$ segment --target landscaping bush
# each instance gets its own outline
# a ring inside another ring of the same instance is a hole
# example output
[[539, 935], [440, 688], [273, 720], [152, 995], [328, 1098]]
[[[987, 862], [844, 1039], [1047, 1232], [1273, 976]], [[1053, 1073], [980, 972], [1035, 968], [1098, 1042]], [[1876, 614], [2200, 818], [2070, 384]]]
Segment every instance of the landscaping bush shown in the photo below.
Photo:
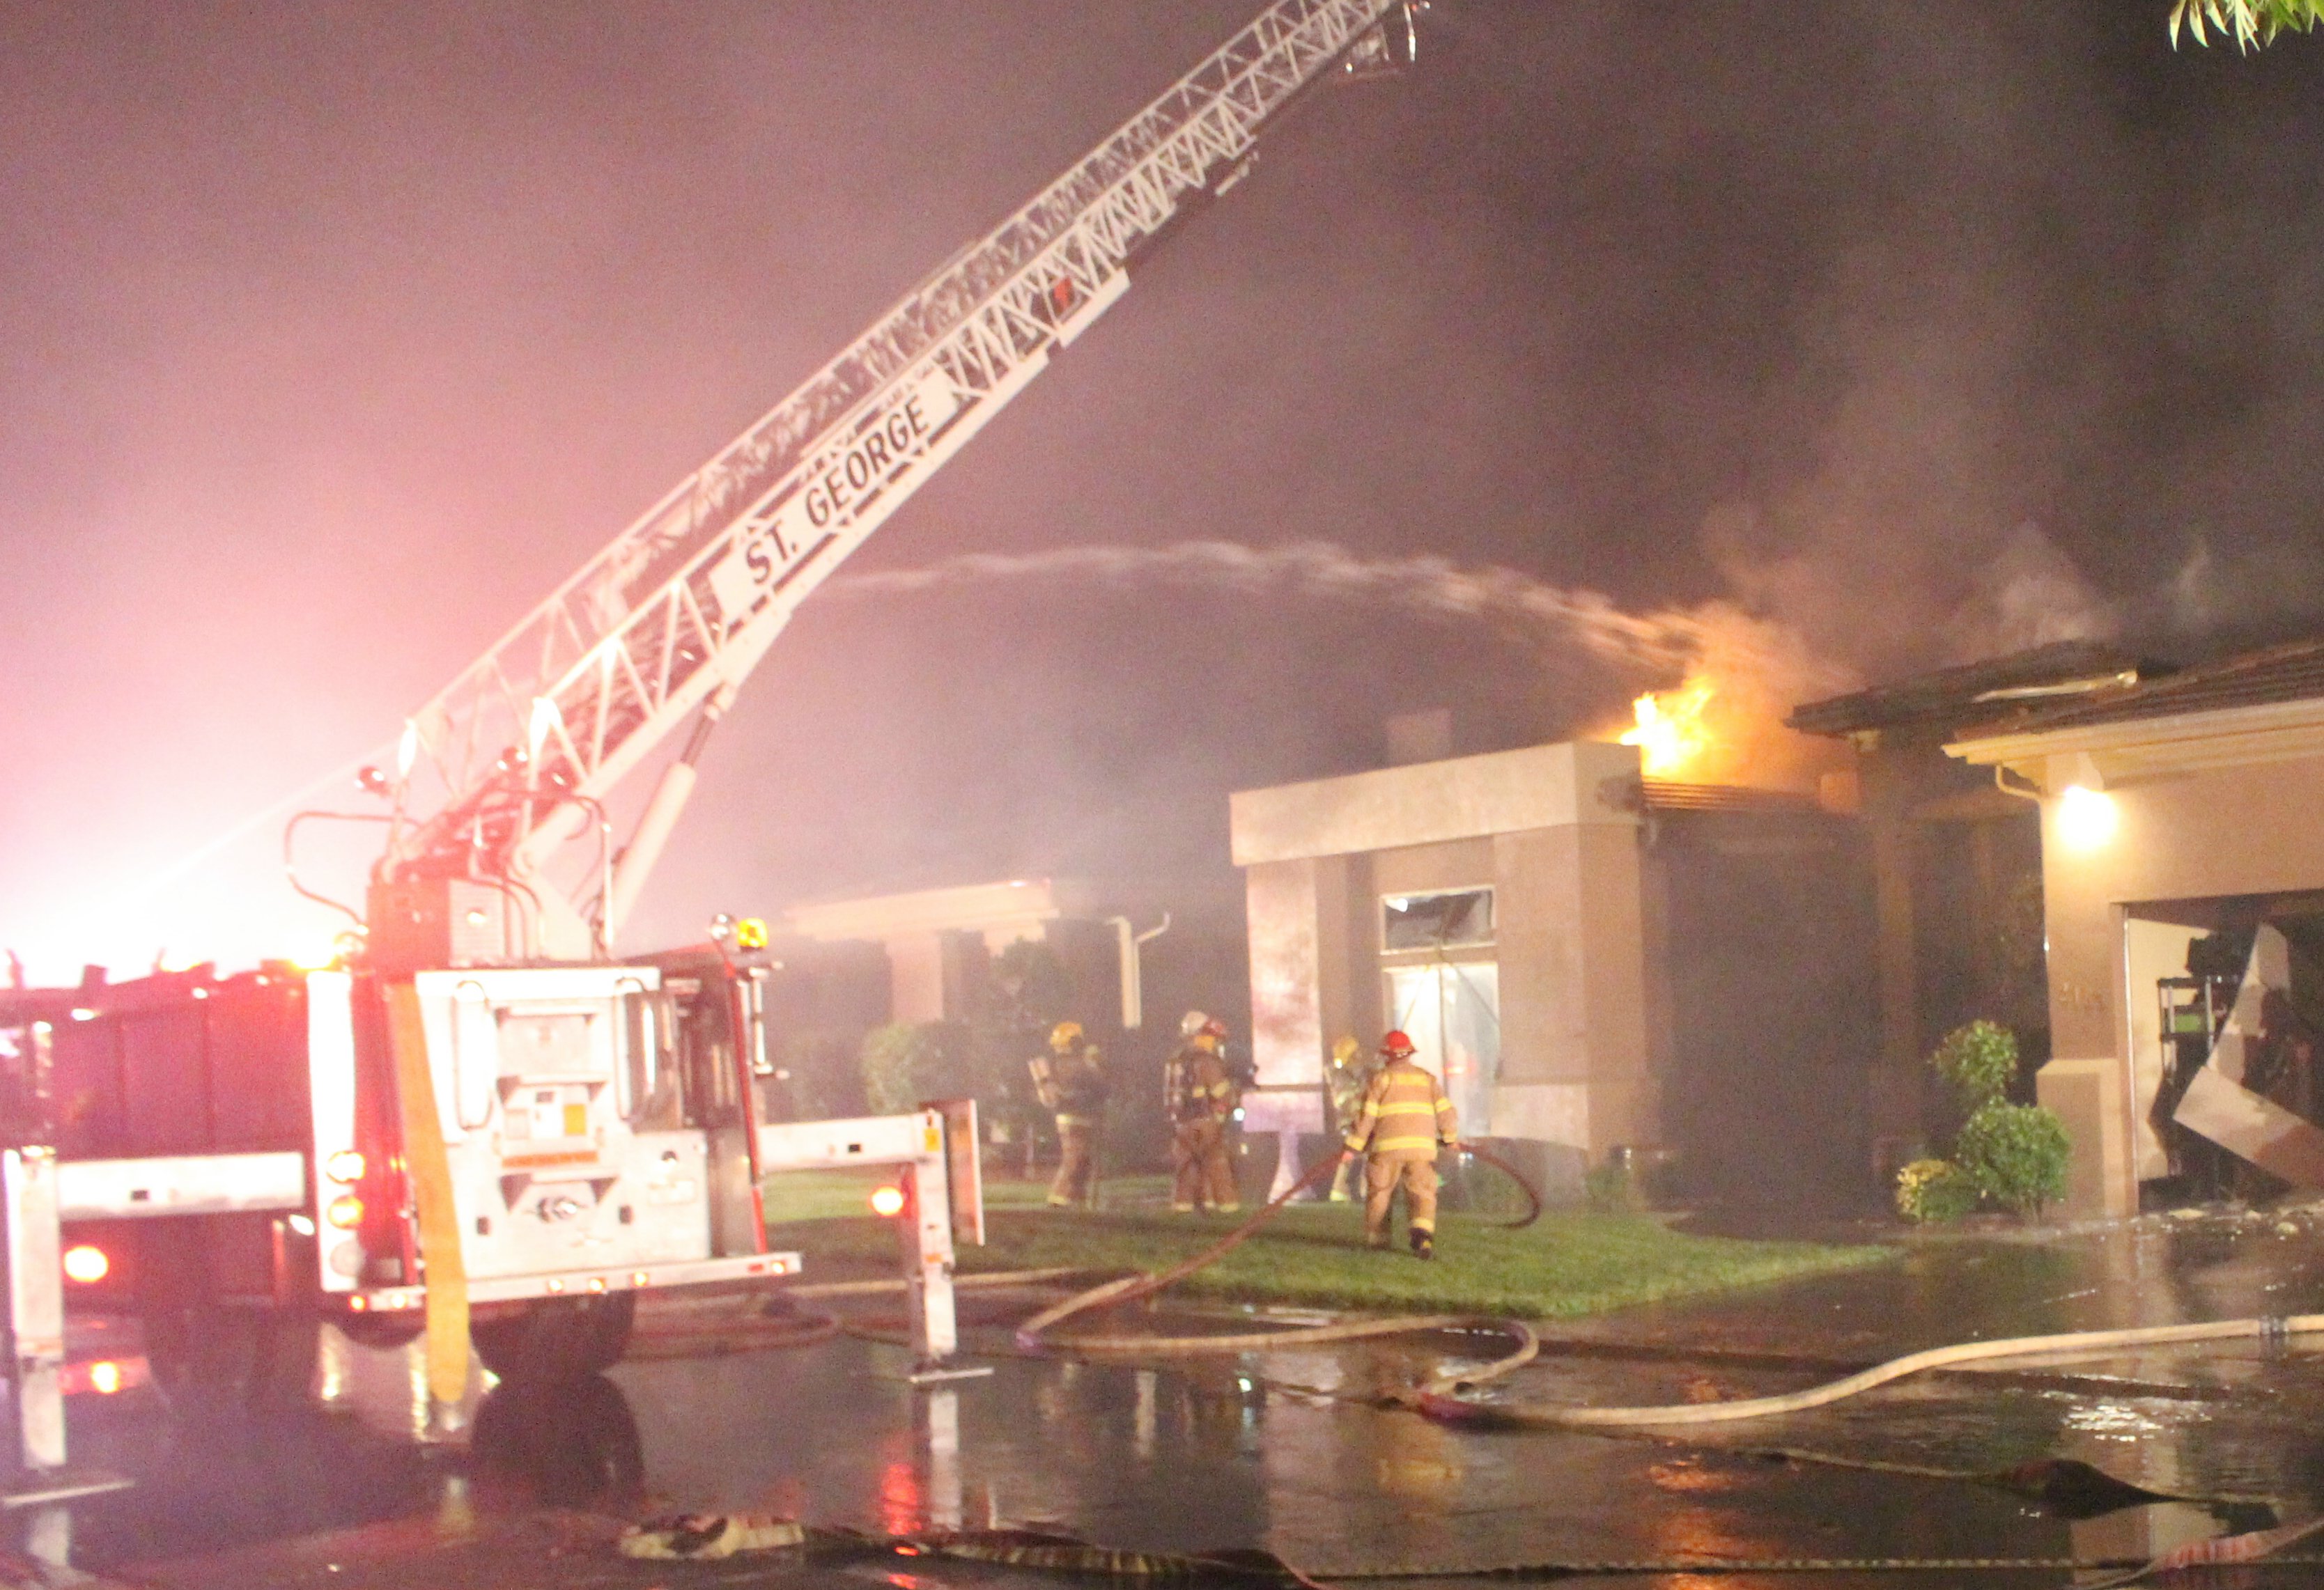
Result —
[[853, 1033], [809, 1030], [789, 1033], [782, 1038], [776, 1057], [777, 1078], [770, 1079], [763, 1095], [771, 1120], [809, 1120], [840, 1118], [865, 1114], [859, 1043]]
[[2009, 1103], [2007, 1096], [2020, 1067], [2016, 1041], [2008, 1028], [1979, 1019], [1950, 1032], [1931, 1058], [1932, 1066], [1951, 1088], [1968, 1117], [1956, 1135], [1952, 1160], [1916, 1160], [1899, 1172], [1895, 1197], [1900, 1214], [1922, 1222], [1958, 1219], [1986, 1199], [2024, 1216], [2034, 1215], [2064, 1194], [2070, 1145], [2062, 1121], [2049, 1108]]
[[1922, 1159], [1909, 1163], [1899, 1171], [1895, 1198], [1898, 1212], [1917, 1223], [1942, 1223], [1961, 1219], [1974, 1211], [1981, 1197], [1976, 1181], [1960, 1166], [1941, 1159]]
[[966, 1036], [956, 1023], [895, 1024], [876, 1027], [865, 1035], [859, 1056], [866, 1105], [873, 1115], [906, 1114], [927, 1099], [958, 1096], [968, 1091]]
[[1610, 1160], [1588, 1171], [1584, 1178], [1585, 1195], [1590, 1209], [1598, 1214], [1626, 1215], [1640, 1212], [1646, 1207], [1646, 1199], [1632, 1166], [1628, 1163]]
[[2006, 1028], [1982, 1018], [1958, 1028], [1945, 1037], [1932, 1057], [1931, 1064], [1953, 1089], [1965, 1112], [1972, 1114], [1989, 1103], [2004, 1098], [2019, 1069], [2019, 1052], [2015, 1035]]
[[1964, 1125], [1956, 1142], [1955, 1158], [1959, 1167], [1983, 1196], [2023, 1216], [2038, 1215], [2045, 1205], [2064, 1196], [2070, 1144], [2064, 1125], [2053, 1111], [2039, 1107], [2015, 1105], [1996, 1098], [1980, 1107]]

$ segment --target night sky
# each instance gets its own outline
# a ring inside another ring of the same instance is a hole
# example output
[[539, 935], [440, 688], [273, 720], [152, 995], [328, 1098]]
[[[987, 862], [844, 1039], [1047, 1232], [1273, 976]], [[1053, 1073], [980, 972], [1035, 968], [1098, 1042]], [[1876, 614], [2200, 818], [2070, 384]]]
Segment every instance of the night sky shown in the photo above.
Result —
[[[1227, 885], [1225, 793], [1374, 764], [1387, 712], [1448, 703], [1477, 750], [1591, 729], [1673, 668], [1613, 655], [1556, 623], [1462, 617], [1444, 579], [1486, 567], [1755, 638], [1794, 695], [2066, 635], [2110, 633], [2172, 657], [2323, 627], [2324, 38], [2292, 38], [2255, 57], [2168, 46], [2165, 2], [1630, 5], [1442, 0], [1411, 74], [1318, 95], [1264, 145], [1256, 173], [1153, 257], [1123, 301], [849, 565], [858, 576], [1012, 554], [1007, 577], [827, 589], [779, 643], [708, 751], [697, 802], [647, 897], [636, 942], [690, 937], [711, 911], [1039, 872], [1134, 878], [1167, 893]], [[405, 716], [637, 512], [1258, 9], [1256, 0], [756, 4], [0, 4], [0, 933], [36, 976], [310, 948], [329, 928], [279, 881], [279, 813], [197, 869], [172, 863], [332, 771], [383, 750]], [[1207, 575], [1154, 555], [1194, 541], [1343, 549]], [[352, 896], [360, 875], [318, 850], [319, 876]], [[343, 781], [312, 801], [364, 810]]]

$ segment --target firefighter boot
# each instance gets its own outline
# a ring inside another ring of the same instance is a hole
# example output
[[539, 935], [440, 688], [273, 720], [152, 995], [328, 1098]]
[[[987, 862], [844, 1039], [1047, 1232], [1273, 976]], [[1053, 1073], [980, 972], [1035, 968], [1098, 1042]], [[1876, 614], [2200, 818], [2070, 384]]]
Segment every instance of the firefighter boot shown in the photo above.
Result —
[[1416, 1228], [1409, 1233], [1410, 1248], [1416, 1258], [1425, 1260], [1433, 1259], [1433, 1234], [1427, 1231]]

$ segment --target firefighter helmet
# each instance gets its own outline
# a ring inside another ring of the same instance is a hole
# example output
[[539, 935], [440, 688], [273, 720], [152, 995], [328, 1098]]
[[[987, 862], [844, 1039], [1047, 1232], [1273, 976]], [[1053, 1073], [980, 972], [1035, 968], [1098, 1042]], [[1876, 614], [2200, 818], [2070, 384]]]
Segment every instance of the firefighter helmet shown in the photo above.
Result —
[[1048, 1042], [1053, 1051], [1063, 1052], [1084, 1037], [1084, 1029], [1079, 1023], [1070, 1020], [1059, 1021], [1053, 1028]]
[[1385, 1034], [1379, 1046], [1379, 1052], [1392, 1060], [1408, 1058], [1416, 1053], [1416, 1047], [1409, 1035], [1400, 1030], [1391, 1030]]
[[1228, 1028], [1222, 1021], [1213, 1017], [1205, 1020], [1200, 1030], [1200, 1035], [1205, 1036], [1222, 1041], [1228, 1036]]
[[1181, 1038], [1191, 1038], [1200, 1034], [1212, 1019], [1205, 1013], [1198, 1009], [1186, 1012], [1180, 1024]]
[[1333, 1042], [1331, 1052], [1333, 1064], [1344, 1068], [1352, 1062], [1361, 1048], [1359, 1041], [1351, 1034], [1344, 1034]]

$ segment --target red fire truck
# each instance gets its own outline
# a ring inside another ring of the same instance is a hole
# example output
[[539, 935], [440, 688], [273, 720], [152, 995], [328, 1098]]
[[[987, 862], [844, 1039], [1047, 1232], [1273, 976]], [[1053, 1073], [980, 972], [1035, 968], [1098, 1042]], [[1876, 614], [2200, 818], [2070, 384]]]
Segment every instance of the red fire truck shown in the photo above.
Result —
[[[622, 956], [621, 928], [686, 803], [709, 733], [802, 601], [1129, 288], [1132, 264], [1181, 219], [1248, 171], [1261, 132], [1315, 86], [1408, 60], [1416, 0], [1276, 0], [999, 226], [932, 273], [839, 354], [622, 532], [406, 721], [391, 767], [364, 771], [374, 809], [337, 816], [378, 823], [385, 842], [337, 968], [180, 972], [69, 990], [69, 1005], [24, 1020], [16, 1046], [35, 1125], [2, 1157], [23, 1443], [36, 1466], [62, 1462], [56, 1262], [69, 1252], [72, 1291], [135, 1303], [158, 1377], [181, 1388], [304, 1392], [318, 1319], [370, 1341], [430, 1337], [468, 1327], [485, 1363], [504, 1374], [571, 1374], [619, 1357], [641, 1290], [791, 1273], [796, 1256], [767, 1251], [759, 1178], [775, 1168], [885, 1163], [913, 1175], [913, 1308], [925, 1353], [951, 1351], [948, 1142], [973, 1170], [973, 1136], [939, 1111], [862, 1121], [776, 1123], [758, 1119], [754, 1079], [767, 1069], [762, 967], [732, 941], [678, 955]], [[617, 845], [609, 812], [615, 789], [663, 759], [637, 821]]]

